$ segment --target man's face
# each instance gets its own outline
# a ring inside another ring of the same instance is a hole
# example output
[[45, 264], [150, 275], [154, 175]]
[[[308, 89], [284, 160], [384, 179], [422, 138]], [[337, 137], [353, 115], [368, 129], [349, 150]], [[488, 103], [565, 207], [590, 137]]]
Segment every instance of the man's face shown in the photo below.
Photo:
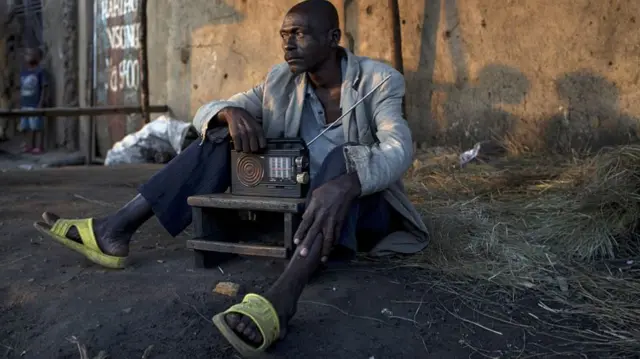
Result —
[[288, 64], [292, 73], [297, 74], [305, 72], [312, 72], [325, 62], [331, 53], [331, 50], [337, 45], [337, 41], [334, 41], [335, 33], [332, 37], [331, 29], [321, 28], [309, 20], [308, 16], [295, 13], [290, 13], [285, 16], [280, 32], [283, 43], [284, 55], [285, 60]]

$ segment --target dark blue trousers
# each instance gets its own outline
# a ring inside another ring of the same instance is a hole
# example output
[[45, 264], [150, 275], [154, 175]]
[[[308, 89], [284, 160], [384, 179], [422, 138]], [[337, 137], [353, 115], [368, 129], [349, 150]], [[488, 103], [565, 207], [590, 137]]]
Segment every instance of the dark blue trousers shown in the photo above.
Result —
[[[226, 141], [215, 143], [208, 140], [201, 144], [197, 140], [171, 161], [139, 188], [139, 193], [150, 203], [155, 215], [170, 235], [175, 236], [181, 232], [191, 223], [192, 217], [191, 207], [187, 203], [187, 198], [196, 195], [226, 192], [230, 184], [230, 143]], [[358, 244], [369, 246], [390, 232], [392, 220], [392, 209], [380, 192], [359, 199], [355, 201], [345, 222], [337, 245], [354, 252], [358, 250]], [[342, 147], [336, 147], [327, 157], [311, 184], [310, 195], [313, 189], [347, 172]], [[361, 239], [359, 244], [357, 238]]]

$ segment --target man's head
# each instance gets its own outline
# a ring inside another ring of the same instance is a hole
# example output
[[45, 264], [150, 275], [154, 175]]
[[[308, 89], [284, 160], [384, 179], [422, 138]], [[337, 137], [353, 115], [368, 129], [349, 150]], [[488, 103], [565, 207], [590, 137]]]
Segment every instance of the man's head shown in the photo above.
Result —
[[339, 45], [341, 35], [337, 10], [328, 0], [307, 0], [293, 6], [285, 16], [280, 32], [282, 38], [285, 55], [285, 59], [293, 73], [314, 72], [328, 60], [334, 58]]

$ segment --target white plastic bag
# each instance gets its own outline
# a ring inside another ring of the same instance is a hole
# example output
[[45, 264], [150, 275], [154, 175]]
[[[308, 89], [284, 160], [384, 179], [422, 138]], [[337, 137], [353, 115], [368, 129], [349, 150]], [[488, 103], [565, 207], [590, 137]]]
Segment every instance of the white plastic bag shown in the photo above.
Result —
[[175, 156], [180, 153], [186, 140], [192, 135], [197, 137], [196, 131], [190, 123], [177, 120], [165, 115], [163, 115], [146, 125], [140, 130], [135, 133], [126, 136], [120, 141], [114, 144], [107, 153], [104, 164], [107, 166], [122, 164], [137, 164], [154, 162], [153, 159], [156, 154], [168, 154]]
[[460, 158], [460, 166], [463, 167], [477, 157], [480, 151], [481, 147], [481, 143], [476, 143], [476, 145], [471, 149], [464, 152], [459, 156]]

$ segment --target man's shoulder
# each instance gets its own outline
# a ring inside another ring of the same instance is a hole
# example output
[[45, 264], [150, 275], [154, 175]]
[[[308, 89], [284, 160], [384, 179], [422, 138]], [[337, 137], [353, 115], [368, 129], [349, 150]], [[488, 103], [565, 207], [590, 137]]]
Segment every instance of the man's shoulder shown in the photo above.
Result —
[[283, 62], [272, 66], [267, 73], [266, 78], [271, 80], [278, 79], [293, 79], [295, 76], [291, 72], [287, 63]]
[[285, 62], [281, 62], [270, 67], [269, 72], [268, 70], [269, 75], [282, 75], [291, 74], [291, 72], [287, 63]]
[[277, 93], [282, 91], [286, 92], [291, 90], [291, 86], [295, 86], [297, 83], [296, 75], [291, 72], [287, 63], [285, 62], [271, 66], [263, 79], [262, 83], [265, 88], [265, 90], [271, 93], [275, 91]]
[[374, 59], [366, 56], [356, 56], [363, 72], [380, 72], [389, 73], [396, 72], [398, 71], [387, 63], [381, 60]]
[[387, 76], [391, 76], [390, 80], [404, 82], [404, 78], [402, 74], [390, 65], [382, 61], [363, 56], [357, 56], [360, 66], [360, 77], [365, 81], [369, 80], [374, 86]]

